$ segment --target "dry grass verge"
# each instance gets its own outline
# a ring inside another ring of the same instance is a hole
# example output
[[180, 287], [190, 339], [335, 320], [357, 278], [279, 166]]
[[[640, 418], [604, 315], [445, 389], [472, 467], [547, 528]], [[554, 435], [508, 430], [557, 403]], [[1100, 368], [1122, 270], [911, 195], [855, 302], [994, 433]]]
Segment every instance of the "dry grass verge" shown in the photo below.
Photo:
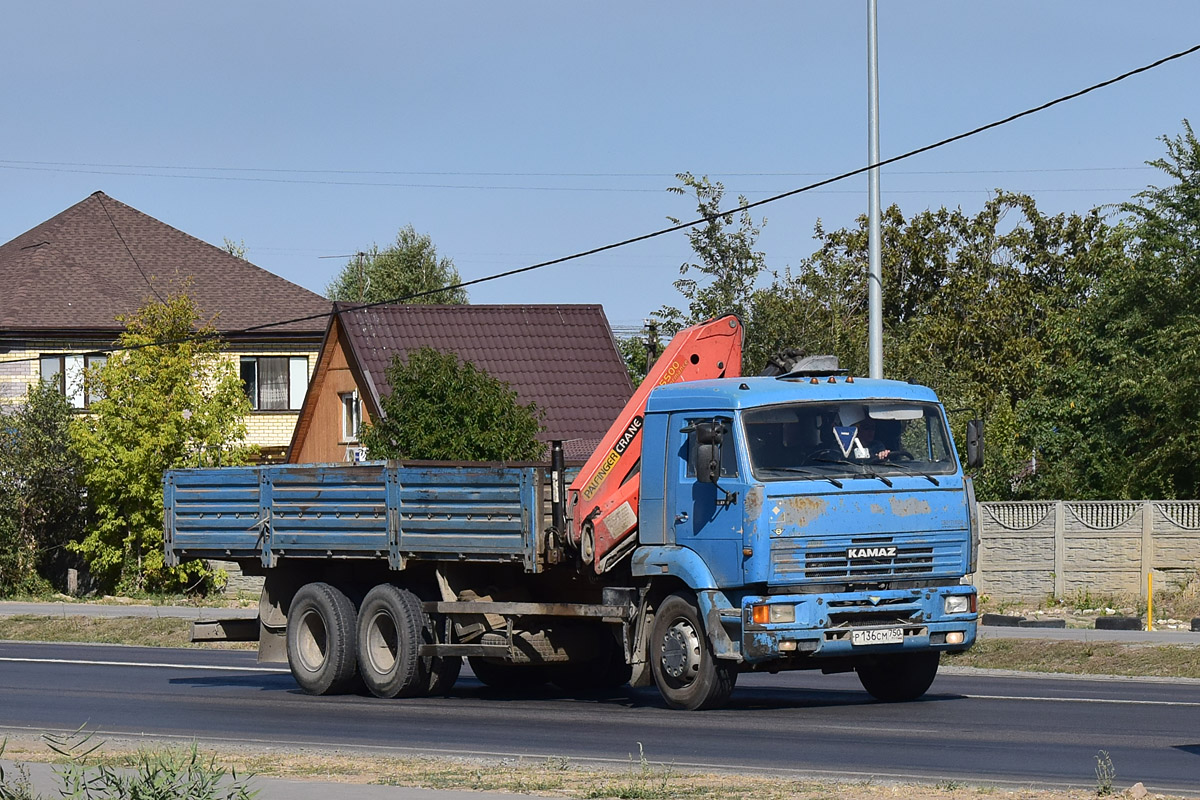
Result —
[[[346, 783], [375, 784], [422, 788], [485, 791], [568, 798], [622, 798], [636, 800], [708, 799], [735, 800], [1090, 800], [1102, 793], [1103, 785], [1067, 790], [1011, 789], [944, 779], [923, 784], [903, 783], [888, 780], [832, 781], [774, 776], [693, 772], [651, 762], [642, 754], [631, 754], [627, 766], [606, 768], [574, 763], [564, 756], [545, 759], [502, 759], [397, 757], [321, 751], [265, 751], [249, 753], [240, 745], [237, 750], [200, 748], [198, 753], [241, 775]], [[141, 751], [132, 744], [109, 741], [100, 752], [88, 756], [88, 763], [116, 767], [136, 766]], [[21, 761], [62, 762], [61, 758], [36, 739], [9, 739], [5, 758]], [[1107, 785], [1108, 793], [1118, 792], [1127, 787], [1119, 782]]]
[[943, 664], [970, 667], [1084, 675], [1112, 675], [1138, 677], [1167, 677], [1200, 678], [1200, 647], [1189, 645], [1159, 644], [1128, 644], [1108, 642], [1084, 642], [1032, 639], [982, 638], [967, 653], [943, 658]]
[[199, 647], [229, 649], [254, 649], [257, 643], [233, 643], [193, 644], [190, 640], [192, 620], [178, 618], [136, 617], [121, 617], [41, 616], [27, 615], [23, 616], [0, 617], [0, 640], [118, 644], [154, 647]]

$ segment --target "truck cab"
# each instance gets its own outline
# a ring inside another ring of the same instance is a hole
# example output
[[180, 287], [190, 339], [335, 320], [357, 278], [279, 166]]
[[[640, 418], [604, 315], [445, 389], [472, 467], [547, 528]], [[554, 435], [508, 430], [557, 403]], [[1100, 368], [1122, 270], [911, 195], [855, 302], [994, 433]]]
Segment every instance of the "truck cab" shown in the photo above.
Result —
[[[976, 638], [976, 595], [964, 577], [973, 572], [978, 545], [973, 490], [957, 459], [944, 410], [930, 389], [896, 381], [807, 374], [688, 382], [661, 386], [649, 395], [644, 420], [639, 545], [632, 555], [632, 573], [649, 579], [678, 578], [693, 594], [715, 660], [736, 663], [738, 671], [819, 668], [826, 671], [857, 670], [867, 691], [882, 699], [909, 699], [923, 693], [935, 676], [940, 652], [965, 650]], [[659, 642], [651, 635], [649, 658], [661, 689], [672, 645], [686, 642], [687, 633]], [[682, 677], [702, 667], [676, 657]]]

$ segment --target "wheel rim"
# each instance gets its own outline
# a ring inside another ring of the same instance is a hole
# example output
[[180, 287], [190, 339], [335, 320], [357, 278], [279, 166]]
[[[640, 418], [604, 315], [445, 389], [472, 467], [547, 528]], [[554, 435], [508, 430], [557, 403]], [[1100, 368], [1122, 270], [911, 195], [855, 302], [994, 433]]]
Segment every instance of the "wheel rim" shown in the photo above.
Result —
[[323, 618], [314, 610], [308, 610], [302, 616], [298, 630], [298, 645], [297, 650], [301, 664], [307, 671], [318, 672], [325, 662], [328, 650], [328, 634]]
[[663, 636], [661, 646], [661, 666], [664, 674], [675, 686], [686, 686], [694, 682], [699, 674], [703, 644], [697, 630], [688, 620], [682, 618], [674, 620]]
[[372, 669], [378, 674], [388, 674], [396, 666], [398, 654], [398, 631], [394, 619], [387, 612], [381, 611], [373, 615], [367, 628], [365, 653]]

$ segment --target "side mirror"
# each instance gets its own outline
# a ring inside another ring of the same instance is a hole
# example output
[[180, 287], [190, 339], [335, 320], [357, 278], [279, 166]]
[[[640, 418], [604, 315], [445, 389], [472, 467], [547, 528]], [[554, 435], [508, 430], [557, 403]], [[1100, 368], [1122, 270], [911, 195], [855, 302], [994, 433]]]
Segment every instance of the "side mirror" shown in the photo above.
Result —
[[972, 469], [982, 468], [984, 464], [984, 430], [983, 421], [978, 419], [968, 420], [966, 437], [967, 455], [967, 468]]
[[694, 469], [698, 482], [717, 484], [720, 475], [722, 458], [721, 450], [724, 436], [724, 424], [716, 420], [706, 422], [698, 422], [694, 425], [697, 445]]

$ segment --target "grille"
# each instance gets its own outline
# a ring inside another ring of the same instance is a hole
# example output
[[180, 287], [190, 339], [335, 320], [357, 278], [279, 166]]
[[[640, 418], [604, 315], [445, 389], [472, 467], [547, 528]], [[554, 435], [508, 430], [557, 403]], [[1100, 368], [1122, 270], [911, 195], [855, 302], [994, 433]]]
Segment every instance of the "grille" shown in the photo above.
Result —
[[[778, 582], [865, 581], [896, 580], [954, 575], [960, 570], [964, 561], [964, 544], [961, 532], [919, 535], [905, 541], [890, 536], [872, 537], [849, 537], [811, 542], [801, 539], [777, 539], [772, 542], [772, 567], [774, 580]], [[866, 548], [896, 546], [895, 556], [849, 559], [846, 552], [851, 548]]]
[[857, 612], [831, 613], [829, 617], [829, 627], [848, 626], [852, 627], [878, 625], [911, 623], [920, 614], [918, 609], [906, 609], [904, 610], [865, 610]]

